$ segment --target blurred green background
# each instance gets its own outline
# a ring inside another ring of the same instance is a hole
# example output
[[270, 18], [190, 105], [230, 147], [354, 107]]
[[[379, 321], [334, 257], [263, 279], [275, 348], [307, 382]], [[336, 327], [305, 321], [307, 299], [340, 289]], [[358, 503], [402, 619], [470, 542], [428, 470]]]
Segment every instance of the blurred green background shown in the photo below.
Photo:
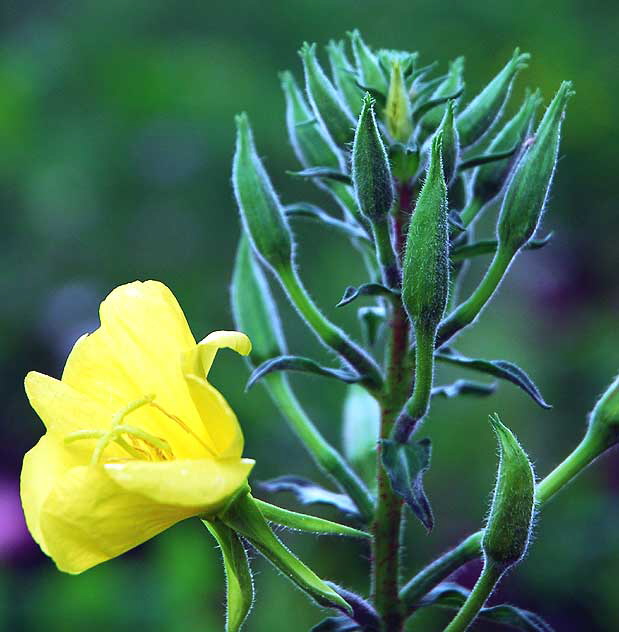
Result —
[[[461, 337], [461, 351], [485, 357], [509, 359], [528, 370], [554, 408], [544, 412], [513, 386], [502, 384], [493, 399], [438, 402], [425, 429], [434, 442], [434, 464], [426, 478], [438, 525], [429, 537], [414, 523], [408, 533], [407, 575], [481, 524], [493, 483], [497, 449], [485, 417], [496, 409], [520, 437], [541, 476], [561, 460], [582, 435], [586, 413], [619, 366], [618, 206], [616, 201], [619, 94], [617, 87], [619, 4], [570, 0], [522, 0], [518, 3], [367, 0], [268, 2], [112, 1], [78, 3], [5, 0], [0, 4], [0, 271], [0, 393], [3, 401], [0, 446], [0, 630], [153, 630], [223, 630], [224, 579], [217, 549], [197, 520], [181, 524], [129, 554], [77, 577], [60, 574], [32, 543], [24, 527], [17, 493], [22, 454], [35, 443], [43, 429], [23, 396], [22, 377], [32, 368], [58, 377], [74, 339], [97, 326], [97, 304], [116, 285], [136, 279], [159, 278], [171, 287], [183, 306], [196, 336], [232, 326], [227, 290], [238, 233], [238, 218], [229, 182], [234, 113], [242, 109], [250, 113], [259, 149], [285, 202], [307, 199], [329, 204], [307, 184], [284, 175], [297, 166], [286, 137], [277, 71], [291, 67], [299, 77], [298, 47], [305, 38], [323, 44], [356, 25], [373, 46], [418, 49], [426, 62], [466, 55], [468, 96], [494, 73], [517, 44], [533, 54], [532, 64], [516, 83], [518, 97], [526, 84], [540, 86], [547, 101], [562, 79], [573, 79], [577, 93], [568, 110], [558, 172], [543, 228], [556, 233], [549, 248], [519, 257], [493, 306], [485, 312], [477, 329]], [[613, 631], [619, 629], [619, 473], [617, 453], [608, 454], [543, 511], [530, 555], [505, 581], [497, 597], [543, 613], [559, 630]], [[236, 410], [246, 433], [246, 455], [257, 459], [253, 482], [288, 473], [320, 478], [259, 386], [245, 396], [246, 367], [234, 354], [221, 353], [212, 377]], [[302, 273], [315, 296], [335, 321], [356, 331], [354, 307], [332, 310], [346, 285], [364, 281], [356, 254], [339, 238], [300, 224], [297, 231]], [[255, 560], [258, 600], [247, 628], [250, 632], [307, 630], [324, 615], [260, 559]], [[322, 575], [364, 592], [368, 551], [357, 542], [284, 535], [287, 542]], [[294, 377], [294, 383], [313, 417], [333, 442], [339, 442], [343, 387], [318, 378]], [[325, 357], [287, 306], [281, 304], [292, 351]], [[426, 613], [425, 629], [440, 629], [443, 613]], [[458, 576], [470, 585], [479, 567], [473, 565]], [[277, 500], [294, 508], [294, 501], [282, 494]]]

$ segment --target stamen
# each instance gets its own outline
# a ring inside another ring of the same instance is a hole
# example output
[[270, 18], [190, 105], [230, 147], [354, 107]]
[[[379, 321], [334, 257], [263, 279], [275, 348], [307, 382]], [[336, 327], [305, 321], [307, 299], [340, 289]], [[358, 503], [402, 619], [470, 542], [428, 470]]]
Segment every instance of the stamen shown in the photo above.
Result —
[[189, 426], [178, 417], [174, 415], [169, 413], [162, 407], [154, 401], [151, 401], [150, 404], [169, 418], [175, 422], [186, 432], [196, 440], [211, 456], [216, 457], [216, 456], [211, 449]]

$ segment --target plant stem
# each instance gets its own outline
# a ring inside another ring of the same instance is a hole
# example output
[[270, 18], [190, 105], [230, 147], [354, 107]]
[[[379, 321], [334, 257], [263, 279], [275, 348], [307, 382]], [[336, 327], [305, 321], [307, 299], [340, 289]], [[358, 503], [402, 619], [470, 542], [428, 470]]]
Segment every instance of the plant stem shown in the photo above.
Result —
[[456, 308], [439, 326], [436, 345], [438, 349], [457, 333], [475, 320], [498, 288], [513, 258], [515, 253], [509, 252], [499, 247], [485, 275], [479, 285], [470, 297]]
[[476, 198], [472, 198], [467, 206], [463, 210], [460, 214], [461, 220], [465, 227], [468, 227], [476, 217], [481, 208], [481, 201]]
[[446, 628], [444, 632], [465, 632], [476, 618], [479, 612], [484, 605], [502, 576], [504, 569], [500, 568], [486, 560], [482, 571], [473, 589], [456, 616]]
[[[406, 616], [410, 616], [415, 610], [420, 599], [442, 581], [465, 564], [481, 555], [481, 542], [484, 531], [480, 530], [468, 536], [457, 546], [440, 557], [423, 569], [406, 584], [400, 591], [400, 597], [403, 602]], [[554, 495], [568, 484], [593, 461], [609, 447], [603, 444], [590, 434], [586, 434], [573, 451], [536, 486], [536, 500], [540, 510]]]
[[381, 268], [382, 278], [383, 284], [390, 288], [397, 288], [400, 284], [400, 275], [395, 253], [391, 241], [389, 226], [389, 218], [388, 216], [372, 225], [377, 254], [377, 258]]
[[277, 270], [279, 279], [294, 306], [320, 340], [328, 347], [335, 351], [355, 370], [364, 378], [361, 382], [372, 394], [377, 394], [382, 384], [382, 377], [380, 369], [374, 359], [363, 349], [350, 340], [342, 330], [328, 320], [322, 313], [309, 295], [295, 269], [293, 265], [282, 266]]
[[400, 443], [406, 443], [419, 421], [426, 415], [430, 399], [433, 380], [434, 366], [434, 349], [435, 331], [424, 331], [418, 327], [416, 333], [416, 353], [414, 387], [413, 394], [406, 403], [402, 412], [398, 418], [393, 431], [393, 438]]
[[[380, 442], [377, 452], [377, 478], [378, 504], [372, 530], [373, 534], [372, 567], [372, 598], [382, 623], [382, 632], [401, 632], [404, 620], [399, 597], [399, 570], [402, 500], [392, 489], [388, 476], [382, 464]], [[385, 439], [390, 437], [396, 416], [407, 399], [411, 369], [407, 352], [409, 346], [410, 326], [406, 312], [401, 303], [391, 309], [390, 332], [387, 350], [387, 372], [384, 393], [381, 403], [381, 417], [380, 438]], [[401, 184], [399, 203], [400, 207], [395, 219], [395, 243], [397, 254], [403, 242], [404, 213], [408, 210], [408, 189]]]
[[345, 492], [349, 495], [357, 507], [365, 523], [370, 523], [374, 514], [374, 499], [362, 481], [350, 467], [342, 456], [322, 435], [307, 415], [291, 388], [286, 376], [281, 373], [274, 373], [264, 377], [264, 384], [270, 396], [288, 420], [290, 425], [319, 468], [328, 476]]

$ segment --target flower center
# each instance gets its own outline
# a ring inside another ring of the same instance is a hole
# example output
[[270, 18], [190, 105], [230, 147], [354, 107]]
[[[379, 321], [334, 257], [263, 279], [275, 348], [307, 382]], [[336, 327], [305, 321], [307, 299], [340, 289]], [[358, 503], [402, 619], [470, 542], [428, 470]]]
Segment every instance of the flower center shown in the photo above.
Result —
[[169, 460], [174, 459], [174, 454], [168, 442], [163, 438], [154, 435], [138, 427], [124, 423], [125, 418], [135, 411], [146, 406], [152, 406], [178, 425], [193, 438], [207, 451], [212, 455], [212, 451], [188, 425], [178, 417], [169, 413], [165, 409], [155, 402], [155, 395], [147, 395], [142, 398], [131, 402], [113, 415], [110, 428], [106, 430], [81, 430], [68, 434], [64, 439], [65, 445], [83, 439], [98, 439], [89, 464], [97, 465], [101, 460], [104, 451], [109, 444], [114, 443], [120, 447], [133, 458], [143, 460]]

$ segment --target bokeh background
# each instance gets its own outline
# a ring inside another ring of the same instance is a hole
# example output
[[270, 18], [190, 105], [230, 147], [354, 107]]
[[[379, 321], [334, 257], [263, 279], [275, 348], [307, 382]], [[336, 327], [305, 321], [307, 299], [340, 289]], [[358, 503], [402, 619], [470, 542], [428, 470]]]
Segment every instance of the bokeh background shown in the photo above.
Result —
[[[44, 429], [25, 399], [21, 380], [30, 368], [59, 376], [69, 348], [79, 335], [96, 327], [98, 302], [116, 285], [136, 279], [159, 278], [175, 291], [197, 336], [232, 326], [227, 290], [239, 229], [230, 183], [234, 112], [249, 111], [260, 150], [284, 201], [323, 201], [310, 185], [284, 175], [297, 166], [286, 137], [277, 71], [290, 67], [301, 74], [297, 50], [304, 38], [324, 43], [356, 25], [374, 46], [418, 49], [426, 62], [467, 55], [467, 95], [473, 94], [518, 44], [533, 54], [533, 62], [517, 83], [517, 96], [528, 85], [540, 85], [547, 100], [563, 78], [574, 79], [577, 95], [569, 106], [555, 186], [543, 227], [556, 233], [549, 248], [520, 257], [492, 307], [485, 312], [478, 328], [461, 337], [461, 351], [484, 357], [510, 359], [528, 370], [554, 408], [544, 412], [512, 385], [502, 385], [493, 399], [437, 402], [426, 428], [434, 443], [434, 463], [426, 478], [438, 525], [430, 537], [412, 523], [408, 533], [407, 575], [482, 523], [493, 481], [497, 451], [485, 416], [496, 409], [519, 436], [542, 476], [564, 457], [582, 434], [588, 409], [619, 367], [619, 217], [617, 199], [619, 4], [562, 0], [476, 3], [378, 0], [227, 2], [160, 1], [56, 2], [4, 0], [0, 5], [0, 617], [2, 630], [153, 630], [223, 630], [224, 579], [218, 552], [198, 520], [181, 524], [129, 554], [76, 577], [60, 574], [31, 541], [23, 522], [17, 489], [21, 459]], [[619, 453], [609, 453], [543, 511], [530, 555], [504, 583], [498, 597], [544, 614], [559, 630], [610, 631], [619, 629]], [[246, 431], [246, 454], [257, 459], [254, 482], [287, 473], [320, 478], [260, 387], [243, 394], [247, 367], [233, 354], [221, 353], [212, 377], [236, 409]], [[301, 224], [297, 228], [302, 273], [313, 293], [335, 321], [356, 331], [355, 308], [333, 309], [345, 286], [364, 281], [355, 253], [339, 238]], [[307, 630], [324, 615], [271, 568], [256, 558], [258, 600], [247, 630], [252, 632]], [[368, 551], [358, 543], [284, 535], [288, 543], [322, 575], [364, 592]], [[343, 387], [318, 378], [294, 377], [294, 384], [313, 417], [333, 442], [339, 443]], [[291, 349], [325, 358], [296, 317], [281, 303]], [[428, 612], [422, 629], [439, 629], [445, 614]], [[458, 576], [465, 583], [473, 582], [479, 567], [473, 564]], [[277, 502], [297, 508], [293, 499], [281, 494]]]

